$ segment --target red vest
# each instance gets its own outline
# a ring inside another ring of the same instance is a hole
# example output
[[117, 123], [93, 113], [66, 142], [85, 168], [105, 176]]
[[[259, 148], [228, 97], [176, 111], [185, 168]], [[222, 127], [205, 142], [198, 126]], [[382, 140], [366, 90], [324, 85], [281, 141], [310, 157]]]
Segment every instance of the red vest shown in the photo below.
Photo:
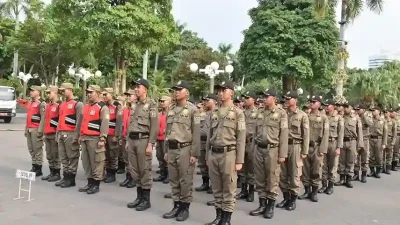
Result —
[[122, 136], [125, 137], [127, 136], [127, 132], [129, 124], [130, 116], [130, 111], [131, 111], [129, 107], [127, 107], [123, 109], [123, 127]]
[[165, 136], [166, 122], [166, 118], [167, 114], [166, 113], [162, 114], [164, 113], [159, 113], [159, 132], [157, 140], [165, 140]]
[[75, 100], [71, 100], [66, 102], [62, 102], [59, 107], [59, 113], [58, 130], [61, 131], [75, 131], [76, 122], [77, 117], [76, 116], [76, 106], [77, 102]]
[[109, 116], [110, 114], [109, 123], [109, 130], [108, 135], [113, 135], [114, 137], [115, 133], [116, 125], [116, 120], [117, 108], [115, 104], [113, 104], [108, 106], [109, 110]]
[[30, 102], [28, 102], [27, 107], [27, 115], [26, 124], [27, 128], [38, 128], [41, 120], [40, 109], [41, 102], [37, 100], [36, 101]]
[[49, 103], [46, 105], [45, 114], [45, 118], [44, 133], [47, 134], [55, 134], [57, 130], [58, 123], [59, 117], [59, 104], [57, 103]]
[[100, 132], [101, 120], [100, 116], [101, 108], [105, 105], [103, 102], [99, 102], [92, 105], [87, 103], [84, 107], [83, 112], [83, 117], [81, 126], [81, 130], [80, 134], [82, 135], [93, 136], [100, 136]]

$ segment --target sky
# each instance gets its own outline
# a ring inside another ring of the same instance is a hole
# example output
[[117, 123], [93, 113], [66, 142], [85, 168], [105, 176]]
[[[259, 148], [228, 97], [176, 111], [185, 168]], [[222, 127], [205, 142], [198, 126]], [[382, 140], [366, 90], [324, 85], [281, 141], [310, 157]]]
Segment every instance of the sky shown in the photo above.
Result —
[[[249, 9], [257, 6], [257, 0], [174, 0], [173, 5], [173, 12], [175, 19], [187, 24], [187, 28], [198, 33], [200, 37], [204, 38], [212, 48], [216, 48], [221, 43], [230, 43], [234, 46], [234, 51], [238, 50], [243, 39], [242, 31], [246, 29], [251, 25], [251, 21], [247, 13]], [[385, 0], [383, 13], [378, 14], [366, 10], [351, 24], [347, 27], [345, 39], [349, 42], [347, 50], [349, 51], [350, 57], [348, 63], [349, 67], [368, 68], [368, 57], [380, 54], [382, 50], [390, 53], [400, 52], [400, 26], [398, 25], [400, 18], [400, 0]], [[337, 19], [339, 19], [339, 13], [337, 13]]]

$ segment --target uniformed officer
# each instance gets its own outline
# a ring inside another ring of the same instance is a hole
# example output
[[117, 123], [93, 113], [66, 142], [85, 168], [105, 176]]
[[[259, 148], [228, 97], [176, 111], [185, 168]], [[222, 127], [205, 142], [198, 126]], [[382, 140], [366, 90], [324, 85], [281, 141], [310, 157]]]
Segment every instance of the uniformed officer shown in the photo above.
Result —
[[392, 167], [391, 166], [392, 171], [398, 171], [397, 167], [399, 166], [400, 147], [400, 122], [399, 109], [396, 109], [393, 113], [395, 114], [395, 118], [397, 126], [396, 142], [395, 143], [393, 156]]
[[123, 153], [124, 163], [126, 166], [126, 179], [121, 183], [120, 184], [121, 187], [132, 188], [136, 186], [136, 185], [133, 180], [132, 177], [133, 172], [132, 165], [129, 164], [128, 155], [127, 149], [125, 148], [127, 140], [127, 132], [130, 120], [131, 106], [136, 102], [137, 98], [134, 90], [132, 89], [127, 90], [124, 94], [126, 98], [126, 104], [124, 108], [123, 109], [123, 126], [121, 135], [120, 140], [120, 145], [123, 149]]
[[131, 111], [130, 121], [128, 129], [128, 139], [126, 148], [128, 149], [128, 160], [133, 169], [133, 178], [137, 186], [137, 198], [126, 206], [129, 208], [136, 208], [137, 211], [144, 211], [151, 207], [150, 200], [150, 194], [152, 186], [152, 177], [151, 173], [152, 161], [152, 151], [157, 139], [159, 129], [158, 114], [158, 107], [156, 102], [148, 97], [148, 92], [149, 84], [147, 80], [143, 79], [139, 79], [131, 83], [134, 85], [137, 98], [137, 102], [132, 106]]
[[233, 101], [234, 105], [239, 108], [242, 109], [243, 109], [243, 105], [244, 105], [243, 99], [239, 96], [233, 99]]
[[295, 210], [296, 206], [296, 200], [300, 191], [300, 179], [302, 172], [303, 163], [302, 159], [307, 157], [309, 150], [310, 131], [309, 130], [309, 120], [307, 114], [298, 108], [297, 102], [298, 94], [296, 90], [291, 90], [285, 96], [285, 104], [287, 108], [288, 116], [289, 139], [288, 140], [288, 156], [284, 163], [281, 166], [280, 181], [279, 185], [284, 197], [283, 201], [276, 205], [277, 208], [285, 208], [289, 211]]
[[207, 156], [210, 178], [212, 185], [213, 194], [216, 200], [215, 204], [216, 210], [216, 218], [208, 225], [217, 224], [230, 224], [231, 216], [234, 210], [235, 202], [235, 197], [237, 186], [237, 172], [241, 169], [244, 162], [245, 147], [246, 141], [246, 125], [243, 111], [234, 105], [232, 101], [234, 93], [234, 84], [230, 81], [225, 81], [215, 86], [215, 88], [218, 92], [218, 96], [221, 102], [221, 107], [213, 111], [211, 116], [212, 120], [206, 147], [208, 152]]
[[370, 132], [369, 130], [372, 125], [372, 115], [370, 116], [368, 112], [365, 112], [367, 106], [363, 104], [359, 104], [356, 109], [359, 116], [360, 117], [363, 129], [363, 137], [364, 147], [358, 149], [358, 153], [356, 156], [355, 160], [355, 164], [353, 180], [360, 180], [360, 170], [362, 171], [361, 174], [361, 182], [366, 184], [367, 180], [366, 180], [368, 168], [369, 154], [369, 144]]
[[88, 98], [88, 102], [84, 107], [79, 122], [78, 122], [80, 134], [79, 141], [82, 147], [82, 163], [88, 182], [85, 187], [79, 188], [78, 192], [85, 192], [88, 194], [94, 194], [99, 192], [100, 181], [103, 180], [106, 156], [105, 153], [105, 146], [109, 129], [109, 109], [104, 102], [99, 102], [99, 96], [101, 96], [101, 88], [97, 85], [90, 85], [86, 90]]
[[164, 159], [165, 151], [166, 153], [165, 146], [165, 131], [167, 123], [167, 115], [171, 99], [169, 96], [162, 96], [159, 101], [159, 106], [161, 111], [159, 114], [159, 131], [157, 139], [156, 150], [156, 156], [159, 163], [160, 175], [159, 177], [153, 179], [153, 181], [158, 182], [162, 182], [166, 184], [169, 183], [168, 174], [168, 168], [166, 160]]
[[252, 144], [255, 133], [257, 122], [257, 112], [258, 110], [255, 106], [255, 100], [257, 99], [257, 95], [254, 92], [248, 91], [241, 96], [244, 100], [244, 111], [246, 126], [246, 138], [245, 157], [245, 161], [242, 170], [238, 171], [238, 178], [240, 182], [241, 186], [241, 192], [236, 195], [236, 199], [246, 199], [247, 202], [253, 202], [254, 200], [255, 181], [254, 172], [254, 153], [252, 148]]
[[169, 176], [171, 187], [171, 195], [174, 202], [173, 209], [169, 212], [164, 214], [163, 218], [168, 219], [176, 217], [176, 221], [185, 221], [189, 216], [189, 211], [190, 203], [192, 202], [193, 176], [196, 161], [200, 154], [200, 115], [196, 106], [188, 101], [190, 85], [185, 81], [179, 81], [173, 88], [175, 91], [175, 97], [176, 103], [170, 106], [167, 117], [166, 138], [167, 144], [165, 158], [168, 164]]
[[56, 133], [58, 124], [59, 116], [59, 102], [57, 101], [58, 95], [58, 86], [49, 86], [46, 92], [49, 102], [46, 106], [45, 112], [46, 116], [45, 115], [44, 134], [44, 138], [46, 153], [46, 157], [49, 164], [50, 173], [48, 176], [42, 177], [42, 180], [46, 180], [49, 182], [54, 182], [61, 179], [60, 174], [60, 160], [59, 156], [58, 145], [56, 141]]
[[254, 132], [255, 138], [253, 142], [254, 152], [254, 167], [256, 186], [259, 198], [259, 207], [249, 213], [251, 214], [249, 215], [256, 216], [264, 214], [264, 217], [271, 219], [274, 214], [274, 210], [275, 202], [278, 196], [279, 180], [281, 169], [281, 163], [284, 163], [288, 152], [288, 126], [287, 113], [280, 107], [275, 104], [277, 93], [273, 90], [267, 90], [261, 94], [264, 96], [265, 111], [257, 114], [257, 125]]
[[80, 151], [79, 150], [80, 147], [78, 142], [80, 125], [77, 124], [77, 121], [81, 120], [82, 113], [83, 107], [83, 103], [76, 101], [73, 92], [73, 84], [69, 83], [62, 83], [58, 91], [65, 97], [65, 101], [60, 104], [59, 109], [59, 118], [57, 130], [57, 139], [60, 159], [62, 164], [63, 170], [63, 179], [55, 183], [55, 185], [64, 188], [72, 187], [76, 185], [75, 183], [75, 179], [79, 162]]
[[118, 137], [120, 137], [122, 130], [122, 108], [118, 101], [113, 100], [114, 88], [104, 88], [102, 94], [104, 98], [104, 102], [109, 109], [110, 118], [109, 121], [109, 128], [105, 146], [106, 152], [106, 177], [104, 181], [106, 183], [111, 183], [116, 181], [116, 173], [118, 169], [119, 142]]
[[328, 152], [329, 138], [329, 122], [328, 117], [319, 110], [321, 106], [322, 97], [317, 95], [313, 95], [308, 99], [310, 112], [308, 116], [309, 118], [310, 133], [309, 150], [307, 157], [303, 159], [303, 166], [301, 179], [304, 186], [305, 191], [303, 195], [299, 196], [299, 199], [309, 199], [313, 202], [318, 202], [318, 198], [317, 195], [319, 186], [322, 176], [322, 167], [324, 156]]
[[334, 107], [335, 102], [331, 99], [328, 99], [324, 104], [326, 107], [327, 116], [329, 120], [329, 141], [327, 154], [324, 155], [323, 165], [322, 167], [323, 171], [322, 178], [322, 187], [318, 191], [318, 193], [325, 193], [329, 195], [333, 193], [334, 184], [337, 176], [338, 160], [338, 156], [340, 155], [340, 151], [343, 147], [344, 128], [344, 124], [343, 119], [337, 112]]
[[393, 109], [390, 108], [387, 113], [386, 115], [386, 119], [388, 128], [388, 139], [386, 148], [384, 150], [385, 157], [383, 157], [384, 159], [383, 163], [384, 167], [384, 173], [389, 175], [391, 174], [390, 170], [392, 166], [393, 154], [397, 136], [397, 125], [396, 116]]
[[[126, 173], [126, 169], [125, 168], [127, 165], [127, 156], [126, 152], [124, 148], [125, 145], [122, 146], [119, 142], [118, 149], [118, 167], [117, 174], [122, 174]], [[126, 104], [126, 97], [124, 96], [118, 96], [117, 99], [118, 102], [121, 106], [122, 110], [122, 120], [121, 135], [118, 137], [119, 139], [120, 140], [122, 136], [122, 132], [124, 127], [123, 122], [124, 111]], [[126, 138], [126, 133], [125, 136]]]
[[339, 157], [339, 167], [338, 172], [340, 175], [340, 180], [334, 184], [336, 186], [342, 186], [344, 185], [349, 188], [352, 188], [353, 186], [351, 182], [354, 170], [354, 166], [356, 154], [357, 149], [364, 147], [363, 140], [362, 125], [361, 121], [358, 116], [351, 111], [353, 110], [352, 105], [348, 103], [343, 104], [344, 109], [344, 113], [343, 117], [344, 123], [344, 135], [343, 142], [344, 140], [344, 145]]
[[27, 144], [29, 152], [31, 156], [32, 164], [32, 168], [29, 172], [35, 172], [37, 177], [42, 175], [43, 149], [43, 132], [45, 120], [45, 109], [46, 103], [40, 99], [41, 95], [42, 88], [39, 86], [30, 86], [30, 94], [31, 100], [27, 106], [27, 115], [25, 131], [25, 136], [27, 139]]

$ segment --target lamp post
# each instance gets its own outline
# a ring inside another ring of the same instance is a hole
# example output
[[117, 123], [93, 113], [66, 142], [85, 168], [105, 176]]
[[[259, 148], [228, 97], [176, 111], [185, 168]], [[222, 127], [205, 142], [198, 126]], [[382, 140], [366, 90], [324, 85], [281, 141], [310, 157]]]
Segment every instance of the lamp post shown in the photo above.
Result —
[[23, 81], [23, 99], [26, 99], [26, 95], [27, 85], [28, 81], [32, 78], [32, 75], [28, 73], [29, 74], [25, 74], [24, 72], [19, 72], [18, 77], [20, 79]]
[[[200, 69], [199, 72], [206, 74], [210, 79], [210, 83], [209, 92], [212, 93], [214, 92], [214, 84], [215, 76], [219, 74], [219, 73], [223, 73], [225, 72], [229, 74], [231, 74], [232, 73], [234, 69], [232, 65], [227, 65], [225, 68], [225, 70], [218, 70], [219, 66], [220, 65], [216, 62], [212, 62], [211, 64], [206, 66], [204, 69]], [[192, 63], [191, 65], [190, 63], [190, 70], [193, 72], [197, 72], [198, 70], [198, 66], [196, 63]]]
[[91, 78], [92, 77], [101, 77], [102, 74], [101, 71], [97, 70], [94, 74], [84, 68], [77, 68], [79, 69], [73, 68], [73, 66], [72, 64], [68, 70], [68, 74], [71, 76], [76, 78], [76, 87], [79, 88], [79, 80], [81, 79], [83, 80], [82, 95], [82, 100], [85, 104], [86, 100], [86, 96], [85, 91], [87, 87], [87, 79]]

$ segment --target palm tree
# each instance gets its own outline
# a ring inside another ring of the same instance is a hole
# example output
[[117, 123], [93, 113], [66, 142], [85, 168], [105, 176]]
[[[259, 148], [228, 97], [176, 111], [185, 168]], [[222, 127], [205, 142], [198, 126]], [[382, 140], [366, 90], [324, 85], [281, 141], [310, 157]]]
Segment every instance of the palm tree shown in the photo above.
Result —
[[345, 40], [345, 30], [347, 25], [361, 14], [365, 7], [370, 10], [379, 13], [383, 10], [383, 0], [340, 0], [342, 1], [334, 0], [314, 0], [315, 8], [318, 17], [322, 17], [329, 13], [329, 11], [334, 11], [334, 8], [340, 3], [341, 14], [341, 18], [339, 22], [340, 26], [339, 46], [338, 55], [338, 63], [337, 72], [334, 78], [336, 85], [336, 100], [341, 102], [346, 100], [343, 96], [343, 86], [346, 79], [347, 78], [345, 70], [345, 66], [348, 55], [346, 48], [347, 44]]
[[230, 53], [233, 47], [233, 45], [231, 44], [220, 43], [218, 47], [218, 51], [228, 59], [228, 57], [229, 59], [231, 54]]

